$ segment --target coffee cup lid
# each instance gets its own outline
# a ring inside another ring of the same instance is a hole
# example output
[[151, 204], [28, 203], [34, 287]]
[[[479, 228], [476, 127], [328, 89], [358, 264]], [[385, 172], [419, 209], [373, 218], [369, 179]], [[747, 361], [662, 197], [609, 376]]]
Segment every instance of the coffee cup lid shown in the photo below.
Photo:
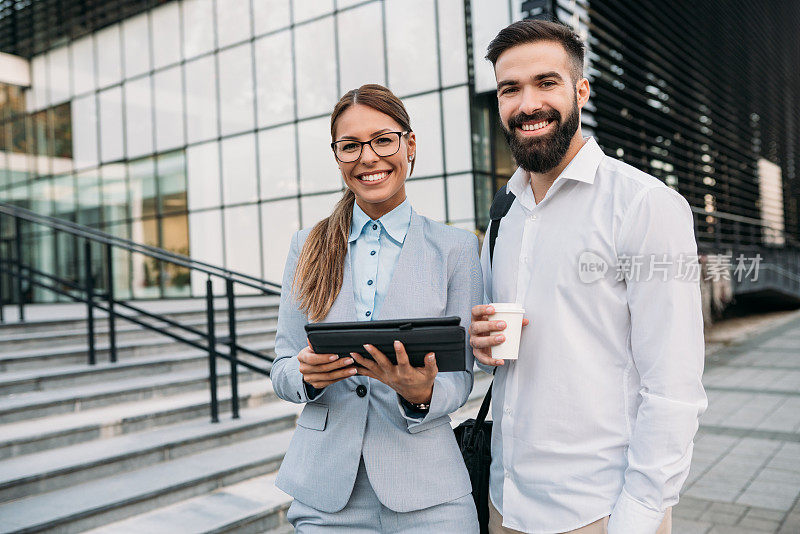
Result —
[[491, 303], [495, 310], [495, 312], [512, 313], [524, 313], [525, 311], [521, 305], [517, 303]]

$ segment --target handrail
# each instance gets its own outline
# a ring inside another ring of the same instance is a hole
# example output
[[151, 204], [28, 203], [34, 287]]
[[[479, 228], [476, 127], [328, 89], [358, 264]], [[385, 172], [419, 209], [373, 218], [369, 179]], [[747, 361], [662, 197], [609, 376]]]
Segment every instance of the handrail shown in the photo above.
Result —
[[211, 275], [226, 278], [231, 278], [236, 282], [261, 291], [266, 286], [275, 292], [272, 294], [280, 294], [280, 285], [249, 275], [206, 263], [192, 258], [159, 248], [143, 244], [108, 234], [90, 227], [81, 225], [65, 220], [39, 214], [29, 210], [0, 201], [0, 212], [16, 218], [19, 218], [101, 243], [108, 244], [133, 252], [137, 252], [159, 260], [166, 261]]
[[[165, 250], [114, 236], [92, 228], [41, 214], [0, 201], [0, 229], [4, 215], [13, 218], [13, 238], [4, 240], [0, 232], [0, 243], [9, 242], [14, 252], [0, 257], [0, 273], [11, 277], [19, 311], [19, 321], [25, 322], [23, 282], [86, 304], [87, 310], [88, 364], [96, 365], [94, 322], [94, 310], [105, 312], [108, 318], [109, 363], [117, 363], [115, 319], [120, 318], [194, 348], [206, 351], [208, 355], [211, 422], [218, 422], [217, 378], [216, 361], [220, 357], [230, 363], [231, 408], [233, 418], [239, 418], [238, 372], [239, 366], [267, 376], [271, 370], [238, 358], [239, 353], [270, 363], [275, 359], [253, 348], [244, 347], [237, 341], [236, 326], [235, 283], [268, 295], [279, 295], [282, 286], [259, 278], [216, 266]], [[165, 314], [150, 312], [123, 300], [119, 300], [114, 296], [113, 253], [115, 248], [134, 254], [139, 254], [206, 275], [205, 299], [206, 331], [183, 324]], [[68, 234], [83, 240], [84, 280], [70, 280], [24, 263], [22, 249], [22, 221]], [[228, 335], [219, 338], [215, 333], [216, 322], [212, 278], [224, 280], [225, 289]], [[101, 291], [96, 290], [93, 245], [100, 245], [104, 248], [105, 288]], [[0, 323], [4, 321], [2, 293], [0, 295]], [[118, 313], [116, 306], [135, 313]], [[151, 320], [158, 324], [152, 324], [143, 318]]]

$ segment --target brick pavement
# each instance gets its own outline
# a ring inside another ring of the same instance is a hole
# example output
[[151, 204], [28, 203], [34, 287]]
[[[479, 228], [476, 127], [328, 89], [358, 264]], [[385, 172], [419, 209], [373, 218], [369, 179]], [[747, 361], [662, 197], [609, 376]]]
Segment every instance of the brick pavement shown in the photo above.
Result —
[[794, 312], [787, 321], [709, 355], [703, 380], [709, 397], [709, 407], [702, 419], [696, 440], [691, 471], [682, 491], [681, 501], [674, 510], [673, 534], [748, 534], [761, 533], [800, 534], [800, 312]]

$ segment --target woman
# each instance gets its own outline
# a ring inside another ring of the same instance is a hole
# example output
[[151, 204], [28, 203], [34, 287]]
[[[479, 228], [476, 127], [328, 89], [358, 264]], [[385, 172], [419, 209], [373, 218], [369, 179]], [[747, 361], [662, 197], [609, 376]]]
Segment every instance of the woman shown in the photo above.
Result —
[[[415, 213], [406, 199], [405, 181], [415, 165], [416, 141], [403, 103], [383, 86], [370, 84], [344, 94], [331, 115], [332, 148], [347, 189], [331, 215], [312, 228], [295, 233], [285, 268], [276, 342], [276, 359], [270, 372], [276, 395], [291, 402], [306, 403], [275, 484], [295, 498], [286, 516], [298, 532], [395, 532], [479, 532], [469, 479], [447, 416], [465, 403], [472, 388], [472, 371], [438, 374], [433, 353], [426, 356], [424, 368], [410, 367], [403, 345], [395, 343], [397, 366], [372, 346], [366, 347], [375, 361], [354, 354], [349, 357], [314, 353], [306, 341], [305, 323], [458, 315], [467, 327], [472, 306], [480, 302], [483, 288], [475, 235], [432, 221]], [[473, 356], [467, 343], [466, 369], [473, 368]]]

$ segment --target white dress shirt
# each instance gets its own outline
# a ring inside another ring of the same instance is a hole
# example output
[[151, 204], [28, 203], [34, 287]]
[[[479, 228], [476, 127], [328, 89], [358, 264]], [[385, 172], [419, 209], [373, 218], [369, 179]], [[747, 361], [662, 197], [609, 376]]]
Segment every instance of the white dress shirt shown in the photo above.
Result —
[[494, 268], [490, 268], [487, 238], [481, 258], [488, 302], [519, 302], [531, 324], [523, 328], [519, 359], [496, 368], [492, 412], [494, 422], [490, 494], [507, 527], [530, 533], [559, 533], [579, 528], [610, 514], [609, 534], [655, 534], [667, 508], [677, 503], [679, 491], [688, 474], [698, 418], [708, 405], [701, 381], [704, 358], [703, 326], [698, 278], [681, 276], [696, 254], [691, 210], [683, 197], [653, 177], [605, 155], [590, 137], [537, 206], [530, 185], [528, 173], [518, 168], [507, 186], [517, 197], [500, 226], [494, 253]]

